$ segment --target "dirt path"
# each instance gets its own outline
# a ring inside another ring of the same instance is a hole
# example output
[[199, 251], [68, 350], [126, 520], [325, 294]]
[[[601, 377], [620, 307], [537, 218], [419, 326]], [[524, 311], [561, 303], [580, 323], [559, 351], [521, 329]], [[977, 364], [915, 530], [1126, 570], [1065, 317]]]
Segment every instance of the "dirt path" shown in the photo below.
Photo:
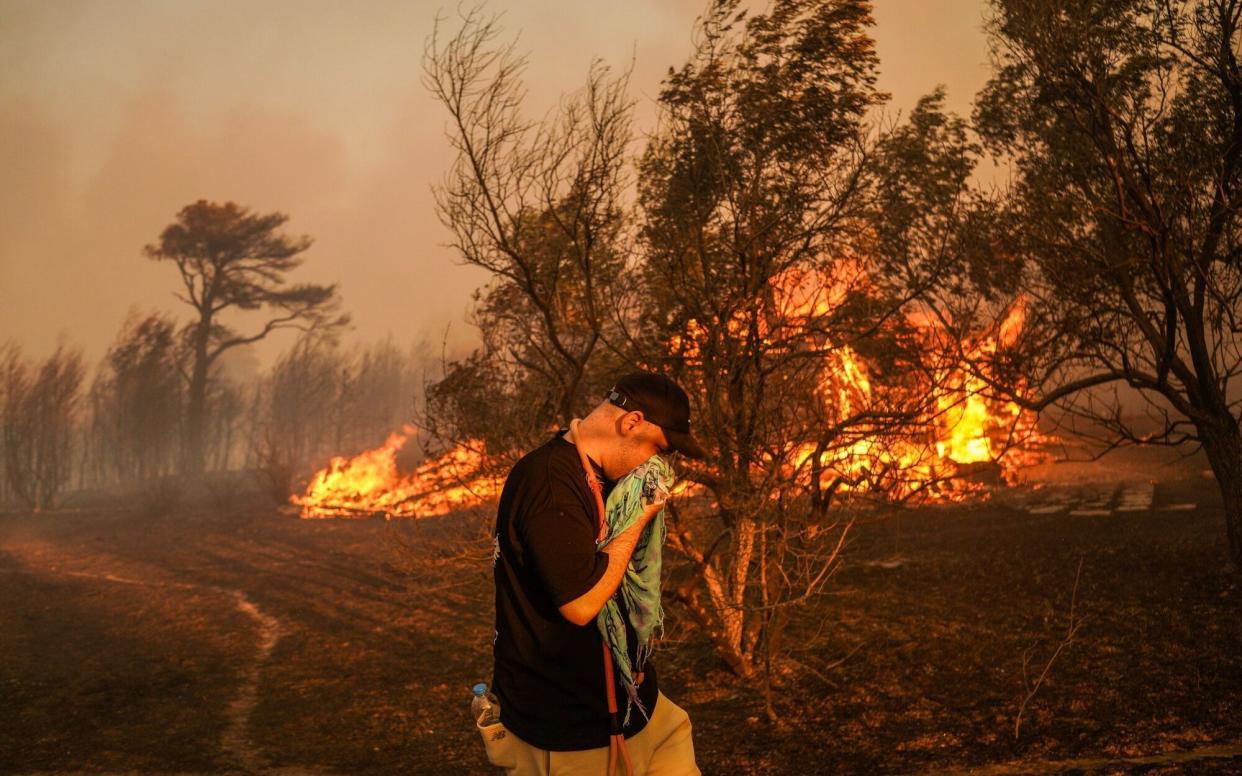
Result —
[[250, 717], [257, 703], [260, 676], [262, 669], [282, 635], [279, 621], [262, 611], [240, 590], [232, 590], [232, 595], [236, 599], [238, 609], [253, 619], [258, 629], [258, 643], [257, 654], [245, 674], [236, 698], [228, 707], [229, 725], [221, 741], [222, 749], [237, 758], [243, 769], [249, 772], [257, 772], [263, 769], [264, 763], [263, 757], [251, 744], [249, 734]]
[[244, 673], [235, 698], [227, 705], [228, 725], [221, 737], [220, 748], [235, 761], [243, 773], [276, 773], [291, 776], [320, 772], [303, 769], [268, 769], [262, 755], [252, 744], [249, 733], [250, 717], [257, 703], [261, 674], [265, 664], [281, 638], [282, 630], [280, 621], [263, 611], [241, 590], [194, 583], [140, 580], [105, 572], [87, 572], [58, 569], [30, 570], [2, 569], [0, 572], [11, 574], [38, 574], [90, 580], [162, 590], [188, 590], [219, 593], [234, 600], [238, 610], [253, 621], [257, 630], [257, 648]]
[[469, 682], [484, 680], [486, 652], [469, 644], [483, 641], [491, 612], [476, 606], [481, 579], [418, 574], [433, 594], [423, 603], [410, 594], [384, 523], [305, 522], [267, 512], [258, 515], [182, 516], [152, 520], [131, 514], [0, 516], [0, 706], [19, 709], [17, 723], [0, 727], [0, 773], [59, 774], [87, 767], [91, 773], [258, 773], [280, 776], [414, 772], [469, 773], [477, 769], [475, 740], [466, 725], [454, 725], [468, 699]]

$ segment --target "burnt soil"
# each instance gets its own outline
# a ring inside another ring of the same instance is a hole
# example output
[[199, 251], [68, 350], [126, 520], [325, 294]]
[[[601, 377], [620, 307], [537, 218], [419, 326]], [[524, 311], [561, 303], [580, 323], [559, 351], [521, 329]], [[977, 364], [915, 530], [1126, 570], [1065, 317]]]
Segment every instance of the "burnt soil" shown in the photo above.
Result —
[[[1018, 500], [927, 508], [865, 518], [854, 527], [841, 566], [823, 594], [799, 612], [788, 636], [789, 655], [775, 670], [777, 724], [769, 721], [756, 688], [728, 674], [682, 609], [670, 605], [667, 637], [656, 653], [663, 690], [691, 714], [697, 758], [704, 773], [900, 773], [941, 772], [1242, 773], [1242, 576], [1226, 562], [1222, 513], [1210, 481], [1189, 477], [1156, 484], [1152, 509], [1097, 516], [1029, 513]], [[490, 677], [492, 609], [487, 515], [463, 513], [425, 520], [302, 520], [266, 507], [159, 514], [107, 509], [0, 517], [0, 773], [488, 773], [481, 744], [466, 717], [470, 685]], [[1067, 630], [1070, 599], [1081, 560], [1075, 612], [1083, 621], [1025, 710], [1019, 738], [1013, 732], [1027, 654], [1029, 680], [1040, 673]]]

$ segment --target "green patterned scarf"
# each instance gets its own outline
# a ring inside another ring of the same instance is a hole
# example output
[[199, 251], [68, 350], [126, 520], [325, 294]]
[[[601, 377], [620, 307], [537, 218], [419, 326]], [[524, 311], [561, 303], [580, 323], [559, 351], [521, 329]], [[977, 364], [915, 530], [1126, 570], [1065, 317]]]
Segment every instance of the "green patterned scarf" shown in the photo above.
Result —
[[[631, 666], [628, 656], [626, 631], [615, 596], [610, 598], [597, 616], [597, 624], [610, 649], [628, 696], [623, 724], [628, 726], [632, 704], [637, 705], [646, 719], [650, 716], [638, 697], [633, 674], [641, 671], [654, 645], [655, 629], [662, 628], [663, 616], [660, 591], [662, 554], [666, 533], [664, 518], [665, 510], [661, 510], [641, 532], [619, 589], [624, 599], [631, 623], [639, 640], [635, 666]], [[605, 508], [607, 532], [596, 548], [601, 549], [640, 518], [648, 505], [668, 499], [675, 476], [671, 466], [658, 455], [654, 455], [618, 481], [610, 493]]]

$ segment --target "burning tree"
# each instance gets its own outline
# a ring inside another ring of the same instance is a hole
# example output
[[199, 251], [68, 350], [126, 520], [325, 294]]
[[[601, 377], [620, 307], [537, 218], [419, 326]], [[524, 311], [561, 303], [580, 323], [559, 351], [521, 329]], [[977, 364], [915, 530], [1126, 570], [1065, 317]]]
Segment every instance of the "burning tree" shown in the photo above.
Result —
[[884, 279], [877, 225], [877, 146], [866, 116], [887, 97], [874, 88], [877, 59], [866, 28], [871, 24], [869, 3], [852, 0], [780, 1], [765, 14], [747, 19], [735, 0], [720, 0], [702, 18], [695, 55], [664, 82], [661, 129], [648, 147], [640, 167], [645, 306], [636, 343], [643, 361], [672, 373], [693, 396], [698, 432], [713, 454], [707, 465], [685, 471], [705, 494], [679, 503], [669, 542], [688, 558], [693, 572], [675, 592], [711, 635], [718, 651], [738, 675], [768, 674], [792, 605], [818, 594], [830, 574], [849, 526], [841, 511], [829, 509], [844, 491], [909, 496], [937, 482], [931, 420], [938, 414], [935, 379], [943, 365], [907, 311], [910, 302], [941, 275], [929, 265], [917, 276]]
[[[874, 194], [868, 218], [873, 232], [870, 254], [873, 260], [872, 280], [892, 297], [908, 299], [903, 311], [925, 344], [922, 360], [931, 373], [930, 387], [936, 394], [932, 418], [938, 456], [959, 464], [998, 462], [1006, 480], [1017, 474], [1019, 467], [1049, 458], [1039, 447], [1048, 440], [1036, 427], [1037, 416], [991, 384], [989, 365], [998, 351], [1012, 346], [1025, 327], [1026, 302], [1012, 267], [979, 262], [980, 246], [997, 217], [995, 201], [973, 187], [970, 180], [982, 151], [965, 120], [945, 111], [942, 86], [920, 99], [905, 122], [891, 128], [877, 143], [869, 171]], [[1016, 387], [1025, 388], [1021, 374], [1009, 373]]]
[[[1242, 164], [1242, 81], [1237, 54], [1242, 3], [1237, 0], [1116, 0], [1068, 3], [1045, 0], [996, 0], [990, 29], [998, 70], [978, 99], [975, 123], [989, 147], [1012, 160], [1017, 178], [986, 224], [991, 250], [984, 252], [986, 273], [1017, 279], [1028, 302], [1025, 329], [985, 365], [994, 379], [1028, 408], [1061, 407], [1071, 420], [1086, 420], [1108, 431], [1110, 445], [1198, 443], [1205, 452], [1223, 495], [1230, 556], [1242, 568], [1242, 446], [1236, 378], [1242, 370], [1238, 339], [1242, 306], [1242, 234], [1239, 217]], [[1030, 379], [1025, 388], [1014, 386], [1019, 375]], [[1127, 401], [1143, 411], [1128, 414]]]
[[[285, 287], [286, 274], [305, 262], [300, 254], [311, 246], [310, 237], [290, 238], [275, 231], [289, 219], [284, 213], [254, 214], [230, 201], [222, 205], [200, 200], [179, 210], [176, 222], [163, 230], [158, 243], [144, 246], [144, 253], [153, 260], [174, 262], [185, 289], [174, 296], [193, 308], [196, 319], [188, 324], [184, 332], [190, 359], [189, 372], [182, 371], [187, 384], [186, 451], [183, 463], [186, 474], [202, 474], [206, 464], [205, 447], [206, 413], [211, 367], [227, 350], [259, 341], [278, 329], [315, 330], [326, 336], [348, 324], [349, 314], [334, 314], [340, 302], [335, 285], [296, 284]], [[220, 320], [227, 309], [253, 311], [266, 308], [274, 313], [254, 334], [239, 334]]]
[[444, 378], [427, 390], [428, 409], [421, 421], [434, 436], [457, 444], [470, 440], [479, 453], [485, 446], [493, 459], [504, 461], [508, 453], [527, 448], [556, 423], [566, 423], [582, 406], [583, 396], [598, 394], [610, 355], [605, 344], [616, 338], [611, 291], [619, 285], [625, 268], [625, 223], [621, 204], [632, 107], [625, 95], [628, 73], [614, 79], [602, 63], [593, 62], [583, 89], [563, 101], [552, 119], [536, 124], [521, 117], [523, 57], [515, 56], [512, 46], [494, 47], [499, 26], [476, 9], [467, 13], [458, 32], [446, 42], [439, 37], [439, 21], [427, 44], [424, 63], [426, 85], [447, 109], [450, 118], [449, 141], [458, 154], [444, 182], [435, 189], [438, 214], [455, 236], [453, 245], [463, 261], [491, 272], [492, 281], [475, 296], [474, 319], [483, 336], [483, 348], [465, 359], [446, 365]]

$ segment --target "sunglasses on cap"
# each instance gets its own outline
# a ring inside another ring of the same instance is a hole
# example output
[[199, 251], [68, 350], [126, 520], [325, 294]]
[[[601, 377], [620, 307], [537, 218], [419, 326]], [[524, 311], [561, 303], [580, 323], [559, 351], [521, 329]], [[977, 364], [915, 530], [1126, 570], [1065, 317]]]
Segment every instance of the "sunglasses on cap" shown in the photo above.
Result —
[[[614, 387], [607, 395], [607, 400], [614, 405], [630, 411], [639, 411], [644, 413], [644, 420], [655, 425], [663, 430], [663, 426], [650, 420], [646, 417], [649, 413], [638, 402], [625, 394], [618, 391]], [[677, 452], [673, 447], [665, 445], [659, 447], [658, 451], [660, 455], [666, 455]]]

